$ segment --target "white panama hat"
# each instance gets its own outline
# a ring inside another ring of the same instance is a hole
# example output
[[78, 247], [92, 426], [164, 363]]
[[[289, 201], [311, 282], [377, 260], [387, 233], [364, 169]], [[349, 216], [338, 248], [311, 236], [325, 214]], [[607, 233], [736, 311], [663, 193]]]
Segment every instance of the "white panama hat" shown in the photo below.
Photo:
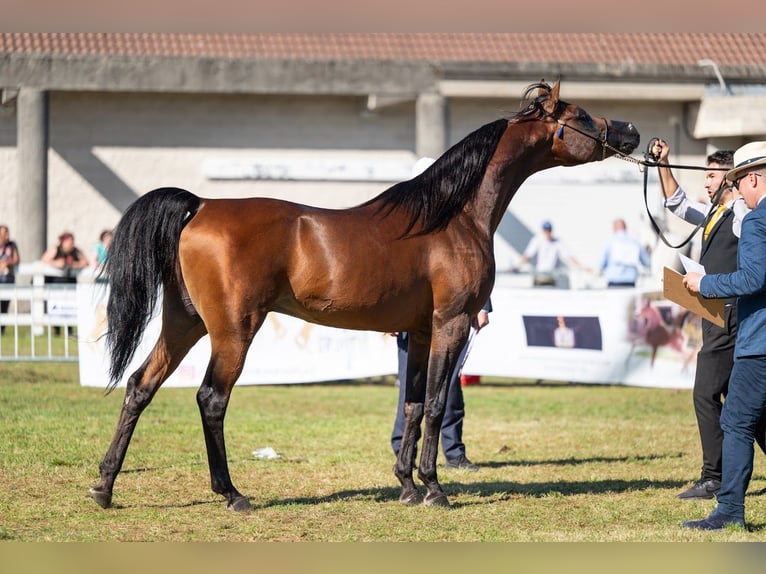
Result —
[[727, 172], [725, 176], [726, 180], [733, 181], [737, 179], [738, 174], [758, 166], [766, 165], [766, 141], [756, 141], [744, 145], [736, 150], [734, 154], [733, 161], [735, 167]]

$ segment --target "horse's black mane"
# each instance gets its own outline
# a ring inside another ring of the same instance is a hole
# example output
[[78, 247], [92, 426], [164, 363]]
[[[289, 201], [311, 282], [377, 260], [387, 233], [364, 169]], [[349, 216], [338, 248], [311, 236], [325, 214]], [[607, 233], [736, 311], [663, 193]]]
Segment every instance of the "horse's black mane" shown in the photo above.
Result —
[[380, 202], [381, 206], [379, 210], [387, 215], [396, 209], [402, 209], [410, 214], [410, 220], [402, 236], [408, 235], [420, 219], [423, 227], [414, 235], [424, 235], [444, 229], [475, 195], [484, 176], [489, 161], [494, 154], [498, 143], [509, 123], [533, 116], [539, 117], [542, 102], [548, 97], [551, 87], [544, 83], [531, 84], [525, 91], [522, 100], [522, 105], [529, 102], [529, 95], [540, 90], [544, 93], [510, 117], [496, 120], [481, 127], [468, 135], [449, 149], [423, 173], [409, 180], [399, 182], [363, 205]]

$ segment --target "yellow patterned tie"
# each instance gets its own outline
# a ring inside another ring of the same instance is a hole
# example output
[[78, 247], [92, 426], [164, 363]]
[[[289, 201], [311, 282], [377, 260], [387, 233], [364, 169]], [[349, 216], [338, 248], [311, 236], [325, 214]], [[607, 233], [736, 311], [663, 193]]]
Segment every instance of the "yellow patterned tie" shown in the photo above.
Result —
[[707, 223], [704, 230], [703, 239], [707, 239], [710, 232], [722, 214], [726, 209], [725, 205], [721, 204], [714, 213]]

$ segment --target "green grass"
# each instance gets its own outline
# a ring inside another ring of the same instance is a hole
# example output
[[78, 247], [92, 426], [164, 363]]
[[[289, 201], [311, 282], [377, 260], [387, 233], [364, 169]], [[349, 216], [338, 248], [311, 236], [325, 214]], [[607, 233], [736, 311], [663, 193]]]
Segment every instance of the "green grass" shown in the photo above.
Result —
[[[407, 507], [398, 502], [399, 486], [392, 472], [393, 457], [388, 443], [398, 392], [390, 382], [346, 384], [236, 387], [225, 423], [232, 480], [256, 507], [252, 513], [238, 514], [225, 510], [223, 498], [212, 493], [194, 389], [161, 389], [139, 423], [114, 491], [114, 507], [103, 511], [87, 495], [87, 489], [98, 481], [98, 467], [114, 431], [124, 390], [105, 395], [103, 389], [79, 387], [76, 363], [0, 363], [0, 539], [10, 541], [693, 541], [766, 541], [766, 458], [759, 452], [747, 501], [748, 530], [733, 529], [715, 534], [680, 530], [681, 522], [706, 516], [715, 501], [679, 501], [674, 496], [699, 475], [700, 456], [690, 392], [659, 389], [492, 381], [465, 388], [467, 411], [464, 434], [470, 458], [482, 466], [478, 473], [440, 469], [440, 479], [453, 508]], [[256, 460], [250, 452], [269, 445], [283, 456], [275, 461]]]

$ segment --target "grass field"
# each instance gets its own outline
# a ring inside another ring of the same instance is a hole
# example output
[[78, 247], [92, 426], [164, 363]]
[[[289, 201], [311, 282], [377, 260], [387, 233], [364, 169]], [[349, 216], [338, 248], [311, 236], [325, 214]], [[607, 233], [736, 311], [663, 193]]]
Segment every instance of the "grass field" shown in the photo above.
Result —
[[[700, 457], [690, 391], [600, 386], [489, 381], [465, 389], [467, 412], [464, 435], [470, 457], [481, 466], [480, 472], [450, 471], [440, 466], [440, 479], [453, 508], [407, 507], [398, 502], [399, 486], [392, 472], [393, 457], [388, 442], [398, 392], [390, 382], [283, 386], [244, 386], [235, 388], [226, 421], [228, 454], [233, 481], [255, 506], [252, 513], [238, 514], [225, 510], [223, 498], [210, 492], [206, 457], [194, 389], [161, 389], [139, 423], [114, 493], [114, 507], [103, 511], [86, 494], [97, 481], [99, 465], [114, 431], [123, 391], [105, 395], [103, 389], [80, 387], [76, 363], [0, 363], [0, 541], [473, 541], [496, 542], [521, 541], [766, 541], [766, 458], [759, 452], [747, 501], [747, 528], [707, 534], [680, 529], [681, 522], [706, 516], [715, 501], [680, 501], [674, 496], [698, 476]], [[274, 460], [256, 460], [251, 451], [269, 445], [282, 456]]]

